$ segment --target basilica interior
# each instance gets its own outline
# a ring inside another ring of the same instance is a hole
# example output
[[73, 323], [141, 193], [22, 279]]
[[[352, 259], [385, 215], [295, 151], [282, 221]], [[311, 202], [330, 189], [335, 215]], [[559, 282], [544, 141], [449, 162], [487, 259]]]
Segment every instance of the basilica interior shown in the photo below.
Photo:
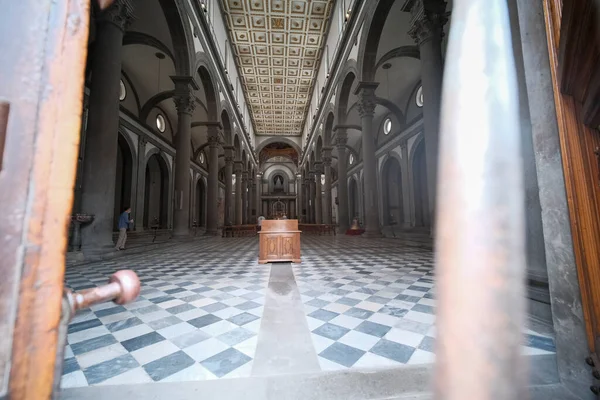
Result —
[[[65, 289], [83, 291], [101, 286], [116, 270], [134, 270], [142, 284], [138, 298], [129, 304], [99, 303], [79, 311], [68, 325], [60, 379], [61, 399], [104, 399], [126, 395], [142, 399], [238, 399], [449, 399], [506, 400], [526, 397], [502, 396], [443, 397], [438, 386], [433, 398], [429, 381], [446, 372], [443, 362], [460, 330], [443, 332], [454, 316], [467, 328], [478, 299], [464, 299], [465, 308], [448, 310], [437, 279], [453, 279], [441, 267], [450, 256], [461, 254], [461, 229], [471, 225], [461, 214], [465, 209], [448, 188], [464, 158], [481, 150], [486, 136], [443, 137], [451, 119], [493, 117], [481, 108], [483, 101], [458, 95], [484, 83], [459, 75], [452, 66], [478, 66], [477, 52], [458, 57], [458, 33], [469, 19], [464, 0], [116, 0], [104, 10], [92, 0], [85, 67], [80, 136], [66, 249]], [[600, 392], [592, 373], [597, 347], [594, 286], [585, 271], [595, 269], [577, 235], [586, 215], [573, 214], [575, 188], [561, 159], [580, 159], [567, 151], [557, 108], [562, 96], [556, 87], [550, 35], [554, 0], [490, 0], [490, 4], [508, 36], [516, 92], [515, 111], [519, 146], [512, 163], [496, 164], [498, 183], [515, 164], [523, 191], [522, 278], [491, 280], [491, 286], [517, 288], [516, 301], [509, 293], [498, 302], [522, 302], [522, 324], [513, 325], [518, 358], [528, 365], [521, 376], [533, 399], [590, 399]], [[301, 246], [301, 263], [257, 263], [263, 220], [297, 220]], [[503, 342], [481, 338], [472, 348], [487, 348], [489, 359], [503, 359]], [[470, 273], [460, 273], [463, 295], [479, 293], [483, 287]], [[491, 227], [464, 241], [476, 249], [481, 239], [503, 230]], [[489, 48], [501, 47], [483, 29], [470, 39], [487, 38]], [[505, 326], [511, 321], [489, 314], [490, 325]], [[474, 170], [471, 182], [483, 182], [485, 168]], [[468, 196], [490, 199], [465, 186]], [[129, 209], [125, 229], [120, 216]], [[479, 152], [493, 158], [494, 148]], [[594, 172], [593, 161], [581, 168]], [[494, 263], [481, 258], [480, 268]], [[497, 155], [509, 154], [500, 145]]]

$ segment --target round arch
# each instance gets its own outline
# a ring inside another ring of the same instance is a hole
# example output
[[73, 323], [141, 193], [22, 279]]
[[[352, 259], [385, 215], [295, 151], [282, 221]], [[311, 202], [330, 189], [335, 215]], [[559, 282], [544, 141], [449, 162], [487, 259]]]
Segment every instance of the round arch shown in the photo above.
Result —
[[162, 152], [155, 148], [150, 150], [146, 156], [145, 170], [144, 203], [143, 225], [145, 229], [156, 228], [166, 229], [168, 226], [169, 204], [170, 178], [170, 171], [169, 164]]
[[126, 208], [131, 207], [133, 191], [132, 186], [134, 179], [134, 171], [135, 149], [128, 135], [119, 131], [118, 138], [117, 154], [115, 180], [114, 206], [113, 225], [113, 230], [118, 230], [118, 219], [120, 215]]

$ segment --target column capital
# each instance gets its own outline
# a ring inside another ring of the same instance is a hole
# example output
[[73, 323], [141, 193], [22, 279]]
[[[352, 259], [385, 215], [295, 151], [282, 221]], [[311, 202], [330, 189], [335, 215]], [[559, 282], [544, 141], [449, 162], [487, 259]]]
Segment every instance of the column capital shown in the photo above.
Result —
[[134, 9], [132, 0], [115, 0], [111, 6], [110, 6], [100, 14], [98, 21], [104, 22], [111, 23], [118, 27], [121, 31], [125, 32], [125, 31], [133, 19], [134, 18], [133, 9]]
[[246, 171], [242, 171], [242, 180], [243, 182], [247, 182], [248, 180], [248, 172]]
[[359, 82], [359, 83], [354, 93], [358, 96], [358, 101], [357, 105], [359, 114], [361, 118], [366, 117], [373, 117], [376, 104], [376, 100], [375, 91], [379, 85], [379, 83], [373, 82]]
[[221, 143], [221, 141], [219, 135], [213, 135], [209, 134], [207, 138], [207, 142], [208, 142], [210, 148], [218, 148]]
[[314, 163], [314, 174], [319, 176], [322, 174], [323, 170], [323, 163], [320, 161], [318, 161]]
[[325, 155], [325, 153], [322, 157], [323, 162], [323, 166], [326, 167], [330, 167], [332, 164], [333, 157], [329, 154]]
[[419, 46], [434, 38], [441, 39], [443, 36], [443, 27], [448, 20], [449, 12], [446, 12], [446, 0], [416, 0], [412, 6], [411, 11], [411, 18], [410, 27], [408, 33], [415, 41]]
[[179, 90], [181, 91], [176, 90], [176, 93], [173, 99], [174, 99], [175, 104], [178, 114], [184, 114], [193, 115], [194, 111], [196, 107], [196, 100], [191, 91], [185, 90]]
[[239, 160], [235, 160], [237, 161], [234, 161], [234, 170], [236, 175], [238, 175], [242, 173], [243, 169], [243, 162]]

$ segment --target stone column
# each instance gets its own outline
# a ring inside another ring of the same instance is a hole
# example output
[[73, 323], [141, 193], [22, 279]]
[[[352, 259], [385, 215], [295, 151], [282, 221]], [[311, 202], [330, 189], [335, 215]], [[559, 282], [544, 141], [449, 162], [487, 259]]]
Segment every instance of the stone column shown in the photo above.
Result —
[[365, 236], [373, 237], [377, 237], [381, 236], [379, 221], [379, 207], [377, 183], [377, 162], [375, 152], [375, 143], [372, 125], [376, 103], [375, 100], [375, 93], [378, 83], [370, 82], [360, 82], [355, 93], [359, 96], [358, 107], [358, 111], [362, 121], [362, 140], [363, 162], [364, 179], [363, 180], [363, 201], [365, 212]]
[[256, 181], [256, 177], [249, 174], [249, 180], [248, 184], [249, 190], [249, 200], [248, 223], [253, 225], [256, 221], [256, 215], [253, 214], [253, 210], [255, 214], [256, 214], [256, 192], [257, 188]]
[[347, 136], [346, 128], [338, 126], [336, 129], [336, 145], [338, 157], [338, 218], [339, 232], [343, 234], [349, 229], [348, 191], [347, 180], [347, 158], [346, 154]]
[[307, 175], [305, 175], [304, 180], [304, 196], [305, 218], [305, 223], [309, 224], [311, 220], [310, 217], [310, 198], [311, 200], [310, 193], [310, 177]]
[[413, 196], [410, 189], [409, 158], [409, 154], [406, 140], [400, 143], [402, 159], [401, 160], [401, 175], [403, 214], [403, 220], [404, 218], [403, 227], [406, 228], [414, 227], [412, 208]]
[[314, 224], [316, 220], [315, 206], [316, 194], [315, 175], [315, 171], [309, 171], [309, 194], [310, 192], [309, 199], [309, 223]]
[[303, 222], [302, 219], [302, 206], [303, 202], [302, 193], [302, 189], [303, 183], [301, 174], [297, 174], [296, 177], [296, 186], [297, 188], [296, 199], [297, 217], [299, 221], [299, 222]]
[[118, 0], [99, 16], [92, 65], [93, 75], [90, 90], [89, 103], [90, 107], [83, 163], [81, 212], [95, 215], [95, 220], [82, 230], [82, 249], [86, 251], [101, 250], [113, 247], [112, 234], [113, 228], [116, 166], [118, 143], [119, 111], [119, 100], [123, 37], [126, 26], [132, 17], [132, 3], [127, 0]]
[[315, 208], [314, 206], [315, 214], [315, 224], [323, 224], [323, 216], [322, 193], [322, 185], [321, 181], [322, 173], [322, 163], [315, 163]]
[[241, 161], [236, 161], [235, 164], [236, 184], [235, 195], [235, 225], [242, 225], [243, 221], [243, 214], [242, 209], [243, 211], [242, 196], [242, 175], [243, 165]]
[[198, 87], [190, 77], [172, 77], [175, 87], [176, 94], [174, 99], [178, 113], [178, 124], [177, 135], [175, 138], [175, 149], [176, 147], [174, 188], [175, 192], [174, 214], [173, 221], [173, 235], [176, 237], [189, 236], [190, 214], [190, 176], [191, 142], [191, 128], [192, 116], [196, 105], [193, 90], [198, 89]]
[[220, 143], [219, 134], [219, 128], [218, 124], [208, 126], [209, 161], [209, 173], [207, 185], [207, 222], [206, 235], [216, 235], [218, 227], [218, 156]]
[[417, 0], [412, 9], [411, 27], [408, 32], [418, 45], [420, 50], [422, 86], [424, 102], [423, 111], [425, 149], [427, 181], [430, 214], [433, 228], [435, 219], [439, 133], [443, 69], [442, 47], [443, 27], [447, 21], [446, 0]]
[[332, 147], [324, 147], [322, 157], [325, 178], [324, 187], [324, 194], [323, 217], [323, 223], [328, 225], [332, 224], [332, 179], [331, 168], [332, 158], [331, 153]]
[[135, 231], [144, 231], [144, 223], [143, 223], [145, 208], [145, 188], [146, 166], [146, 152], [145, 152], [147, 140], [143, 134], [138, 137], [138, 160], [137, 170], [136, 201], [135, 210], [132, 216], [135, 221], [134, 226]]
[[225, 219], [225, 225], [232, 225], [234, 222], [234, 217], [233, 210], [234, 212], [232, 195], [233, 191], [233, 184], [232, 180], [234, 160], [234, 146], [224, 146], [225, 154]]
[[243, 171], [242, 174], [242, 222], [244, 225], [248, 223], [248, 171]]
[[262, 173], [257, 173], [255, 179], [255, 194], [256, 198], [255, 199], [256, 217], [256, 221], [258, 221], [258, 216], [259, 218], [262, 214], [262, 204], [261, 200], [262, 190]]

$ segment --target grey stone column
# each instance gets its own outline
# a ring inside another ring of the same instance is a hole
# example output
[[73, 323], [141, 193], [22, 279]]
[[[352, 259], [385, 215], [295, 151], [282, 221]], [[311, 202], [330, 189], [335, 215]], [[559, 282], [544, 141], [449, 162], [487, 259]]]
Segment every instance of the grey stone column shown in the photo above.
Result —
[[337, 126], [336, 129], [336, 145], [338, 157], [338, 218], [339, 232], [344, 233], [348, 230], [349, 226], [348, 193], [347, 178], [347, 158], [346, 154], [347, 136], [346, 128]]
[[256, 196], [255, 200], [256, 216], [257, 220], [262, 214], [262, 204], [261, 200], [262, 192], [262, 173], [257, 173], [255, 179], [255, 196]]
[[296, 197], [297, 218], [301, 223], [302, 221], [302, 203], [303, 205], [302, 190], [303, 182], [301, 174], [297, 174], [296, 177], [296, 192], [297, 190]]
[[134, 220], [134, 227], [135, 231], [144, 231], [143, 221], [145, 209], [145, 188], [146, 166], [146, 146], [147, 140], [145, 136], [141, 135], [138, 138], [138, 154], [136, 196], [136, 200], [135, 209], [132, 216]]
[[175, 161], [175, 177], [174, 181], [175, 199], [173, 225], [173, 233], [174, 237], [188, 236], [190, 223], [190, 169], [191, 147], [191, 128], [192, 116], [196, 105], [193, 90], [198, 89], [198, 87], [190, 77], [172, 77], [175, 87], [176, 94], [174, 99], [178, 113], [178, 124], [177, 135], [175, 139], [176, 154]]
[[249, 198], [248, 203], [249, 201], [248, 222], [250, 224], [254, 224], [256, 221], [256, 216], [252, 214], [253, 209], [256, 213], [256, 176], [249, 176], [249, 180], [248, 184], [249, 190]]
[[413, 199], [410, 188], [409, 157], [408, 149], [406, 141], [402, 141], [400, 145], [401, 149], [401, 177], [402, 193], [403, 215], [404, 220], [403, 225], [404, 228], [409, 228], [414, 226], [413, 217], [411, 212]]
[[207, 185], [207, 222], [206, 235], [216, 235], [218, 227], [218, 156], [220, 143], [219, 134], [219, 129], [218, 124], [208, 126], [209, 161], [209, 173]]
[[243, 166], [241, 161], [236, 161], [235, 164], [236, 186], [235, 193], [235, 225], [242, 225], [243, 221], [243, 214], [242, 209], [243, 211], [242, 196], [242, 176]]
[[309, 183], [308, 181], [309, 187], [309, 208], [308, 206], [309, 214], [309, 223], [314, 224], [316, 220], [315, 215], [316, 217], [315, 208], [316, 193], [315, 178], [315, 171], [310, 171], [309, 174]]
[[97, 27], [97, 33], [94, 50], [92, 70], [93, 74], [90, 90], [89, 103], [90, 107], [83, 163], [81, 212], [95, 215], [95, 220], [82, 230], [82, 250], [87, 251], [102, 250], [113, 246], [112, 236], [114, 212], [116, 165], [118, 145], [119, 110], [119, 100], [123, 37], [126, 26], [132, 17], [132, 4], [126, 0], [118, 0], [99, 16]]
[[244, 225], [248, 223], [248, 171], [243, 171], [242, 174], [242, 222]]
[[423, 113], [426, 166], [429, 209], [433, 229], [435, 218], [439, 137], [440, 113], [443, 71], [442, 47], [443, 27], [447, 21], [446, 0], [417, 0], [412, 9], [411, 27], [408, 33], [416, 42], [420, 48], [422, 87], [424, 100]]
[[324, 147], [322, 158], [325, 178], [324, 187], [324, 195], [323, 216], [323, 223], [328, 225], [332, 224], [332, 179], [331, 168], [332, 158], [331, 153], [332, 147]]
[[224, 147], [225, 151], [225, 225], [233, 225], [235, 218], [234, 220], [233, 193], [233, 184], [232, 180], [234, 160], [233, 153], [234, 155], [234, 149], [231, 145], [226, 147]]
[[375, 142], [373, 132], [373, 123], [374, 111], [376, 106], [375, 97], [375, 93], [378, 83], [370, 82], [360, 82], [355, 93], [359, 96], [358, 106], [358, 110], [362, 123], [362, 142], [364, 181], [363, 184], [363, 202], [365, 213], [365, 236], [373, 237], [377, 237], [381, 236], [379, 220], [379, 207], [377, 181], [377, 161], [375, 153]]
[[314, 206], [315, 214], [315, 224], [323, 224], [323, 215], [322, 192], [322, 185], [321, 181], [322, 173], [322, 163], [315, 163], [315, 208]]
[[305, 209], [304, 220], [305, 223], [310, 223], [310, 180], [309, 176], [305, 175], [304, 180], [304, 205]]

